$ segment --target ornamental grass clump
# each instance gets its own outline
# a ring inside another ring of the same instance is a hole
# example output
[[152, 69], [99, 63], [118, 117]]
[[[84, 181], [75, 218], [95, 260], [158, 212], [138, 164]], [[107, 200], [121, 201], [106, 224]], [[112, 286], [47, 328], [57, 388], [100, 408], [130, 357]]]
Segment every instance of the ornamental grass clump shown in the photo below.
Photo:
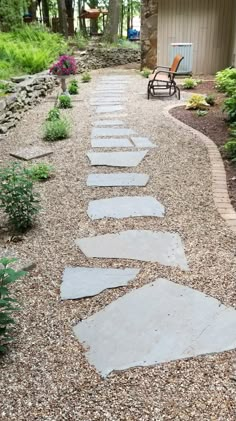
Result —
[[195, 88], [198, 84], [197, 80], [196, 80], [192, 78], [187, 78], [183, 80], [183, 88], [186, 89], [191, 89]]
[[61, 119], [48, 120], [45, 122], [43, 130], [43, 136], [44, 140], [54, 142], [52, 141], [62, 140], [67, 138], [70, 136], [70, 132], [71, 126], [68, 120], [64, 118], [59, 118]]
[[67, 95], [64, 94], [60, 95], [58, 99], [59, 99], [59, 108], [65, 109], [70, 108], [72, 108], [71, 97], [68, 95]]
[[75, 75], [77, 70], [77, 66], [74, 57], [65, 55], [62, 55], [57, 62], [53, 64], [49, 71], [52, 74], [59, 77], [64, 76]]
[[33, 183], [28, 174], [27, 170], [17, 163], [14, 163], [9, 166], [0, 170], [0, 208], [2, 208], [8, 216], [10, 225], [18, 232], [23, 232], [32, 226], [34, 217], [39, 211], [39, 195], [33, 192]]
[[17, 300], [11, 297], [11, 292], [9, 286], [23, 276], [27, 274], [27, 272], [21, 271], [16, 271], [8, 266], [18, 260], [16, 259], [1, 258], [0, 261], [0, 354], [7, 352], [7, 345], [12, 341], [11, 330], [10, 326], [15, 324], [15, 321], [12, 317], [12, 313], [20, 310]]
[[75, 95], [79, 93], [78, 86], [78, 81], [74, 79], [75, 80], [70, 81], [68, 89], [69, 94], [71, 95]]
[[84, 72], [81, 77], [81, 81], [84, 83], [86, 83], [90, 82], [92, 78], [89, 72]]

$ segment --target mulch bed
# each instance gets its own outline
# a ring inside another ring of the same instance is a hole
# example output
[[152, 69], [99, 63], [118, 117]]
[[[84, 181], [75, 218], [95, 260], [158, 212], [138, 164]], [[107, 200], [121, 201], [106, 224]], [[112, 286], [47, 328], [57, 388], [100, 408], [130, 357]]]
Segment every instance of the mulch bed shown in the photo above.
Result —
[[198, 117], [196, 111], [186, 110], [185, 107], [177, 107], [171, 110], [171, 114], [180, 121], [199, 131], [213, 140], [218, 147], [224, 162], [227, 178], [228, 191], [232, 205], [236, 211], [236, 164], [229, 161], [226, 156], [222, 147], [225, 144], [229, 137], [228, 126], [225, 120], [226, 116], [222, 111], [222, 106], [225, 98], [224, 94], [218, 92], [214, 87], [214, 82], [204, 82], [193, 89], [187, 90], [187, 92], [207, 94], [212, 94], [216, 97], [216, 102], [214, 106], [210, 108], [208, 114], [202, 117]]

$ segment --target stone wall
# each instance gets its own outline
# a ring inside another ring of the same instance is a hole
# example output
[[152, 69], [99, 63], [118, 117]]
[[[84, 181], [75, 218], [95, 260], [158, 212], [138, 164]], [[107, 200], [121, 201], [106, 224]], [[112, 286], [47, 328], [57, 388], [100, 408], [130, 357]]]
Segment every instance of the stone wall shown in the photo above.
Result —
[[136, 62], [140, 62], [140, 50], [133, 49], [129, 48], [108, 48], [100, 47], [97, 44], [96, 47], [88, 47], [86, 51], [80, 52], [76, 59], [78, 66], [78, 72], [80, 73], [86, 70], [91, 70], [96, 69], [116, 66]]
[[12, 78], [12, 81], [9, 85], [9, 90], [12, 92], [5, 96], [0, 98], [0, 133], [3, 134], [7, 132], [11, 127], [15, 126], [18, 120], [20, 120], [24, 112], [34, 105], [38, 103], [42, 97], [45, 97], [48, 91], [52, 90], [54, 86], [58, 83], [54, 77], [47, 74], [45, 72], [38, 74], [32, 76], [25, 76], [17, 78]]
[[158, 0], [142, 0], [141, 17], [141, 67], [147, 67], [152, 69], [156, 66], [157, 58], [157, 26], [158, 18], [157, 20], [158, 14]]

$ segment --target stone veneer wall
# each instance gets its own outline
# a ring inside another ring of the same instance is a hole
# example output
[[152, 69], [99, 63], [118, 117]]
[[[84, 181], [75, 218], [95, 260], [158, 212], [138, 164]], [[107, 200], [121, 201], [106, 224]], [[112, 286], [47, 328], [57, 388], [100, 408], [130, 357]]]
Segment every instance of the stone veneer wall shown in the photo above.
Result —
[[142, 0], [141, 15], [141, 67], [147, 67], [152, 69], [156, 66], [157, 58], [157, 28], [158, 6], [158, 0]]
[[89, 70], [110, 67], [136, 62], [140, 63], [140, 50], [128, 48], [105, 48], [97, 46], [92, 46], [87, 48], [87, 50], [81, 52], [76, 56], [76, 60], [78, 65], [78, 72], [80, 73], [85, 70]]
[[33, 76], [25, 76], [17, 78], [17, 77], [12, 80], [19, 81], [19, 83], [11, 83], [10, 88], [13, 92], [8, 94], [5, 96], [0, 98], [0, 133], [3, 134], [7, 132], [10, 128], [16, 125], [17, 121], [21, 119], [23, 115], [23, 113], [31, 107], [39, 102], [41, 98], [46, 96], [47, 92], [53, 89], [53, 88], [58, 82], [54, 77], [49, 75], [45, 73], [41, 73]]

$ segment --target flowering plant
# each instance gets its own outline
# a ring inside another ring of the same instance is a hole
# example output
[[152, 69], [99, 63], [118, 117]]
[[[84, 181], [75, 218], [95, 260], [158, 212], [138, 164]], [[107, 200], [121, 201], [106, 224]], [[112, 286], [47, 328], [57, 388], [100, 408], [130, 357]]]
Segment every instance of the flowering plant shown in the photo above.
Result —
[[53, 64], [51, 68], [49, 70], [50, 73], [57, 76], [64, 76], [77, 74], [76, 73], [77, 68], [75, 58], [71, 56], [69, 56], [64, 55], [60, 57], [57, 63]]

